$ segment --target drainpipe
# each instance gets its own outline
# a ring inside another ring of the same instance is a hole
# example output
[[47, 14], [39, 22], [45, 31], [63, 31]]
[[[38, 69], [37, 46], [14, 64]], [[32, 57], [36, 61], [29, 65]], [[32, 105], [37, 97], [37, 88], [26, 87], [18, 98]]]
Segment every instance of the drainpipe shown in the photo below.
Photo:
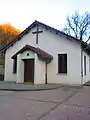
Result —
[[45, 66], [46, 66], [45, 77], [45, 84], [47, 84], [47, 60]]
[[81, 85], [83, 85], [83, 52], [82, 43], [82, 39], [81, 41]]

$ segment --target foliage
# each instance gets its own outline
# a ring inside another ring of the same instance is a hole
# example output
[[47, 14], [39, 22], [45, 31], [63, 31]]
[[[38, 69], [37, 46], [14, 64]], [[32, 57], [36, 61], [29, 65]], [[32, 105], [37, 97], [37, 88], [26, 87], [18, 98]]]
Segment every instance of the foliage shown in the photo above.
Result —
[[15, 37], [19, 35], [21, 31], [15, 28], [9, 24], [2, 24], [4, 25], [0, 25], [0, 47], [4, 46], [13, 40], [14, 40]]
[[72, 16], [67, 16], [66, 20], [67, 22], [63, 30], [65, 32], [71, 35], [72, 35], [77, 38], [81, 40], [86, 39], [90, 39], [90, 13], [88, 12], [83, 13], [85, 14], [80, 15], [78, 11], [75, 11], [74, 15], [73, 13]]
[[0, 57], [0, 65], [4, 65], [5, 63], [4, 57]]

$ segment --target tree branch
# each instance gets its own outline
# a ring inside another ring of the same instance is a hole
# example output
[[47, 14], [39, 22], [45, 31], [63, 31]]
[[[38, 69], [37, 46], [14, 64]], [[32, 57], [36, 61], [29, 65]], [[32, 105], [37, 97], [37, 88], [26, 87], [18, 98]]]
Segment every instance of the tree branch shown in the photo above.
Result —
[[73, 28], [71, 23], [69, 17], [67, 19], [69, 26], [73, 31], [77, 39], [77, 35], [75, 29], [76, 28]]

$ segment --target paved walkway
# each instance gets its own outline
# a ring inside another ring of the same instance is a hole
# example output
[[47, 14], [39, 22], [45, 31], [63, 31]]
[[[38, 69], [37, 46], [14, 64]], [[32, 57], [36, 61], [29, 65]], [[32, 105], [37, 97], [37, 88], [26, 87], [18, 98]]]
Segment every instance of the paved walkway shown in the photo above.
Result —
[[64, 86], [62, 87], [57, 89], [40, 91], [28, 91], [22, 92], [4, 91], [0, 91], [0, 120], [90, 120], [90, 87], [85, 87], [87, 86], [81, 87], [76, 87]]
[[13, 91], [33, 91], [46, 90], [55, 89], [63, 87], [65, 85], [57, 84], [41, 84], [37, 85], [25, 84], [20, 84], [10, 83], [4, 82], [0, 82], [0, 90], [4, 90]]
[[84, 84], [86, 86], [90, 86], [90, 81], [89, 81]]

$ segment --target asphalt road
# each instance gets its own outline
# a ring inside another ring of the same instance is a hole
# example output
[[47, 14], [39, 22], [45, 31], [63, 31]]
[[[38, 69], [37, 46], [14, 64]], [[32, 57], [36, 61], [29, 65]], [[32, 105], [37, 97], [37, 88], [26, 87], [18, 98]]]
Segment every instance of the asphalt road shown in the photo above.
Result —
[[85, 87], [81, 88], [77, 87], [72, 87], [64, 86], [64, 87], [57, 89], [53, 90], [39, 91], [18, 92], [2, 91], [0, 91], [0, 120], [90, 120], [90, 87]]

